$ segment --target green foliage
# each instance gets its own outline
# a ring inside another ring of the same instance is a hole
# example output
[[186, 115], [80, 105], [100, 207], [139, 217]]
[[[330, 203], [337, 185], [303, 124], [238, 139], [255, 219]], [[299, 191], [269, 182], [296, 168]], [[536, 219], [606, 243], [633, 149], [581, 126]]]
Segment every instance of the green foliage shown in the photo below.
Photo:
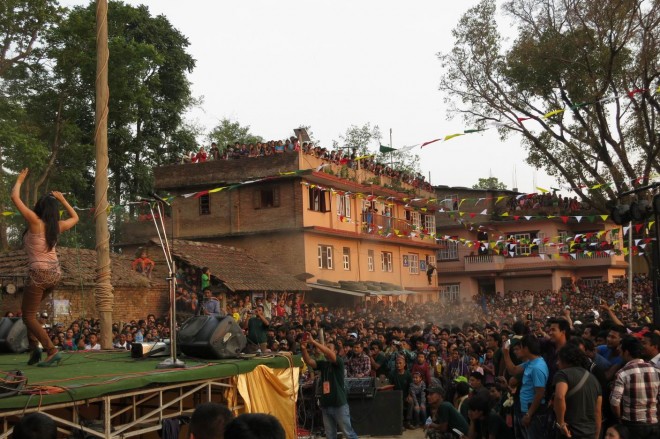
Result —
[[472, 186], [473, 189], [498, 190], [507, 190], [507, 185], [499, 181], [497, 177], [489, 177], [487, 178], [479, 178], [478, 183]]
[[6, 77], [11, 69], [21, 64], [26, 63], [33, 52], [38, 47], [42, 37], [47, 32], [60, 21], [63, 11], [58, 5], [58, 0], [3, 0], [0, 4], [0, 78]]
[[236, 142], [248, 144], [252, 143], [263, 142], [263, 138], [250, 133], [250, 126], [242, 126], [237, 122], [232, 121], [224, 117], [216, 127], [214, 127], [208, 135], [208, 139], [212, 142], [216, 142], [220, 151], [222, 151], [229, 146], [233, 147]]
[[[2, 149], [0, 169], [14, 171], [29, 165], [31, 172], [25, 186], [29, 189], [28, 203], [32, 203], [39, 193], [53, 189], [74, 193], [75, 203], [82, 208], [95, 207], [94, 194], [95, 151], [94, 146], [94, 116], [96, 65], [96, 4], [91, 1], [88, 6], [74, 8], [61, 17], [50, 11], [51, 22], [41, 24], [39, 36], [43, 39], [34, 44], [33, 56], [26, 56], [7, 71], [0, 85], [0, 143]], [[187, 76], [195, 66], [195, 60], [187, 53], [188, 41], [164, 16], [151, 16], [146, 6], [133, 7], [120, 2], [110, 2], [108, 17], [110, 62], [109, 67], [110, 96], [108, 122], [108, 145], [110, 186], [108, 196], [111, 205], [120, 207], [123, 202], [149, 192], [153, 186], [152, 167], [177, 161], [184, 151], [194, 150], [199, 129], [186, 123], [181, 116], [195, 103]], [[6, 17], [5, 4], [30, 4], [27, 13], [34, 13], [33, 21], [37, 22], [41, 9], [32, 6], [39, 4], [54, 6], [54, 1], [11, 1], [0, 5], [0, 24]], [[121, 207], [111, 217], [111, 241], [117, 242], [123, 211]], [[94, 236], [93, 215], [88, 222], [81, 221], [77, 228], [83, 236]], [[93, 247], [93, 241], [81, 239], [84, 246]], [[15, 47], [26, 47], [26, 41], [13, 43]], [[7, 176], [5, 184], [13, 183], [13, 176]]]
[[[606, 212], [605, 200], [631, 188], [630, 182], [641, 176], [644, 185], [651, 175], [660, 171], [658, 128], [657, 124], [660, 106], [655, 90], [658, 85], [660, 58], [660, 40], [656, 37], [660, 18], [660, 3], [646, 0], [578, 0], [570, 2], [541, 2], [534, 0], [509, 0], [503, 8], [517, 30], [517, 35], [510, 46], [504, 47], [498, 29], [495, 0], [484, 0], [467, 11], [453, 32], [455, 43], [450, 53], [439, 54], [444, 70], [440, 85], [453, 114], [461, 114], [469, 126], [484, 127], [495, 121], [502, 138], [518, 133], [528, 153], [527, 161], [571, 186], [582, 199]], [[604, 191], [588, 191], [581, 189], [602, 183]], [[544, 117], [548, 112], [567, 109], [550, 117]], [[610, 102], [601, 101], [611, 96], [620, 97]], [[518, 118], [529, 118], [524, 123]]]
[[351, 125], [346, 131], [344, 135], [340, 135], [338, 140], [333, 140], [333, 149], [346, 149], [349, 155], [353, 152], [358, 156], [369, 154], [369, 145], [375, 143], [377, 148], [382, 137], [379, 127], [376, 125], [372, 127], [370, 123], [366, 123], [361, 126]]

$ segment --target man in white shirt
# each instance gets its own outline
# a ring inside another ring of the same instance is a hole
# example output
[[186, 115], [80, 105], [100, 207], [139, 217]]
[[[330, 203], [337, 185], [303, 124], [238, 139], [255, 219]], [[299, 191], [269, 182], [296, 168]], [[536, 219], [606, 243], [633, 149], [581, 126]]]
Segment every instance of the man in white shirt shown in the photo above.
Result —
[[98, 342], [98, 338], [96, 334], [94, 333], [90, 333], [88, 339], [89, 343], [85, 345], [85, 350], [101, 350], [101, 346]]
[[643, 358], [654, 366], [655, 368], [660, 369], [660, 335], [654, 332], [648, 332], [643, 335], [641, 342]]

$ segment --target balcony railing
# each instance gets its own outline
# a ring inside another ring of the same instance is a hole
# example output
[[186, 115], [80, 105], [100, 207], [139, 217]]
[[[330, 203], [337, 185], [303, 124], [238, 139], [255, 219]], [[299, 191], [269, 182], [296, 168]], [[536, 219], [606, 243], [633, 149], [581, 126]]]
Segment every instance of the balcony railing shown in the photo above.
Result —
[[362, 227], [362, 232], [372, 234], [383, 234], [396, 233], [397, 230], [399, 234], [407, 235], [414, 230], [412, 224], [404, 220], [393, 218], [392, 217], [373, 213], [364, 213], [361, 215]]

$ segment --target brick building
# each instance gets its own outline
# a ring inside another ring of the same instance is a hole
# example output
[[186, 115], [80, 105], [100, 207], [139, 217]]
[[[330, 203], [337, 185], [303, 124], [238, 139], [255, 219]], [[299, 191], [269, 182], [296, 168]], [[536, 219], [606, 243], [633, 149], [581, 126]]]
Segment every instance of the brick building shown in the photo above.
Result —
[[[369, 295], [377, 295], [422, 301], [438, 298], [438, 288], [434, 272], [430, 284], [426, 275], [427, 264], [434, 264], [438, 247], [435, 241], [435, 215], [423, 206], [415, 204], [415, 197], [432, 198], [434, 193], [361, 169], [329, 163], [308, 154], [287, 153], [275, 156], [166, 166], [154, 170], [156, 190], [174, 196], [166, 222], [166, 229], [176, 239], [214, 243], [246, 249], [261, 260], [288, 274], [305, 279], [313, 291], [307, 296], [312, 300], [329, 303], [362, 299]], [[124, 224], [121, 246], [130, 251], [153, 237], [153, 225], [147, 221]]]
[[624, 255], [624, 234], [621, 227], [606, 219], [598, 212], [584, 208], [569, 210], [556, 203], [543, 207], [520, 209], [516, 207], [529, 195], [511, 191], [483, 190], [441, 186], [436, 188], [437, 197], [447, 203], [443, 212], [437, 212], [438, 234], [441, 249], [438, 254], [439, 286], [444, 300], [468, 299], [479, 293], [504, 293], [517, 290], [558, 290], [566, 283], [594, 284], [601, 282], [611, 282], [625, 276], [628, 264]]

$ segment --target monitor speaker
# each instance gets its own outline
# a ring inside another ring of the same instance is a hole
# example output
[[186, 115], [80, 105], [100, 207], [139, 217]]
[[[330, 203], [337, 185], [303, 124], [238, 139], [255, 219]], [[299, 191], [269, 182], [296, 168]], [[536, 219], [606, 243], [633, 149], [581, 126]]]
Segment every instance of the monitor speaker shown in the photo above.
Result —
[[0, 319], [0, 352], [7, 353], [21, 353], [28, 350], [28, 346], [27, 328], [20, 317], [5, 317]]
[[230, 316], [223, 317], [209, 316], [195, 316], [185, 321], [177, 335], [177, 346], [186, 356], [209, 359], [216, 359], [237, 358], [247, 344], [246, 337], [234, 318]]
[[394, 390], [390, 391], [377, 391], [373, 398], [359, 399], [348, 399], [352, 427], [359, 436], [401, 436], [403, 429], [403, 398], [401, 390]]

